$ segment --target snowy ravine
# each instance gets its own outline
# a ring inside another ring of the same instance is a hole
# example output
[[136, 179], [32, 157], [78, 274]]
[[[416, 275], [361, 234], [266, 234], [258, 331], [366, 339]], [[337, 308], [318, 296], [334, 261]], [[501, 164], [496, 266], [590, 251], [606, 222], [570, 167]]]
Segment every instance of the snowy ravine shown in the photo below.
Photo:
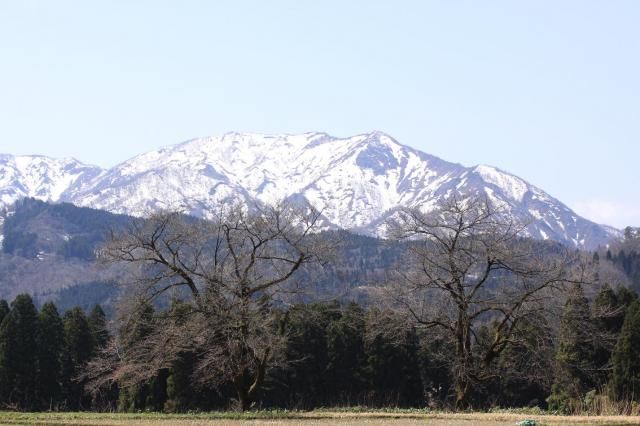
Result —
[[222, 203], [240, 202], [252, 205], [263, 202], [270, 203], [286, 198], [305, 199], [324, 213], [325, 225], [339, 227], [366, 234], [384, 236], [384, 220], [399, 206], [416, 207], [428, 210], [453, 194], [465, 195], [482, 193], [517, 219], [529, 223], [528, 232], [536, 238], [557, 240], [577, 247], [590, 248], [605, 244], [610, 238], [620, 235], [618, 230], [588, 221], [540, 189], [515, 176], [493, 167], [484, 165], [468, 167], [448, 162], [403, 145], [384, 133], [375, 132], [339, 139], [323, 133], [309, 133], [298, 135], [272, 135], [229, 133], [222, 136], [195, 139], [138, 156], [107, 170], [83, 164], [73, 159], [58, 160], [46, 157], [0, 155], [0, 209], [26, 196], [49, 201], [67, 201], [78, 205], [141, 216], [159, 209], [178, 209], [203, 217]]

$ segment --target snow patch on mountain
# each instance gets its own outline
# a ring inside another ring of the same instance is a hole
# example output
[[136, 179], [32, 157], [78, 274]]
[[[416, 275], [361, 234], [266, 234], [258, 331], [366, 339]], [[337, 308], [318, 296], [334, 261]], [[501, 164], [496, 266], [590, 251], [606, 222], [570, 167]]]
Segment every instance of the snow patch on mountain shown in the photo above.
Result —
[[502, 189], [503, 192], [511, 198], [520, 202], [523, 200], [524, 196], [529, 190], [529, 185], [521, 179], [515, 176], [502, 171], [494, 167], [483, 165], [479, 165], [474, 168], [473, 173], [480, 175], [485, 182], [495, 185]]

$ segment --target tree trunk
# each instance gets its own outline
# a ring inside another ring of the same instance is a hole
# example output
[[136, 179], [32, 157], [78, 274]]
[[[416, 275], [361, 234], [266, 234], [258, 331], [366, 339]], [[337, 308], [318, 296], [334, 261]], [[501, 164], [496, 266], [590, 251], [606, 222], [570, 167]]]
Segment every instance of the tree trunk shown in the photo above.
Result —
[[253, 379], [253, 383], [249, 384], [249, 379], [251, 374], [249, 370], [245, 369], [241, 375], [237, 377], [234, 381], [241, 411], [246, 411], [250, 409], [264, 380], [267, 362], [270, 354], [270, 348], [267, 348], [262, 358], [259, 362]]
[[471, 348], [471, 328], [469, 319], [466, 313], [467, 305], [460, 307], [456, 332], [457, 336], [457, 348], [458, 366], [459, 370], [456, 375], [455, 392], [456, 392], [455, 409], [460, 410], [468, 408], [468, 402], [469, 394], [472, 388], [469, 374], [473, 367]]
[[253, 401], [249, 393], [249, 386], [247, 382], [247, 371], [243, 371], [240, 375], [236, 377], [234, 381], [234, 385], [236, 392], [238, 398], [239, 408], [242, 412], [249, 410]]
[[238, 392], [238, 396], [240, 405], [240, 409], [243, 413], [244, 412], [250, 409], [251, 405], [251, 401], [248, 396], [245, 392]]
[[470, 388], [470, 383], [463, 380], [459, 380], [456, 384], [456, 391], [455, 410], [463, 410], [468, 408], [468, 396]]

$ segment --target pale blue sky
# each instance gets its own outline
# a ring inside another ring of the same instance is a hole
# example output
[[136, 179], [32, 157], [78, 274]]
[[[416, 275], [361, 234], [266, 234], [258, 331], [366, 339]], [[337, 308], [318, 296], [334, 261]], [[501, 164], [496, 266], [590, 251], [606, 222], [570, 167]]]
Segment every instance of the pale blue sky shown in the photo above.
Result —
[[468, 165], [483, 163], [495, 165], [529, 180], [589, 218], [619, 226], [640, 224], [640, 1], [375, 1], [371, 0], [313, 1], [58, 1], [0, 0], [0, 152], [74, 157], [100, 166], [111, 166], [138, 153], [199, 136], [235, 131], [290, 133], [318, 130], [341, 136], [377, 130], [386, 131], [401, 142], [448, 160]]

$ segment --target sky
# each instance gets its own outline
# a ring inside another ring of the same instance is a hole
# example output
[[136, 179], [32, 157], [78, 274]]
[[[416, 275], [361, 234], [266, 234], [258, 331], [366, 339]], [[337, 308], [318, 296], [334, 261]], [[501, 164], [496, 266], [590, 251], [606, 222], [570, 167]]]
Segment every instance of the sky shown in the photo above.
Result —
[[479, 1], [337, 0], [120, 1], [0, 0], [0, 153], [71, 157], [108, 168], [137, 154], [200, 136], [220, 135], [228, 131], [278, 133], [321, 131], [343, 137], [380, 129], [406, 145], [463, 165], [489, 164], [518, 175], [557, 198], [587, 218], [617, 227], [640, 224], [640, 1], [626, 1]]

